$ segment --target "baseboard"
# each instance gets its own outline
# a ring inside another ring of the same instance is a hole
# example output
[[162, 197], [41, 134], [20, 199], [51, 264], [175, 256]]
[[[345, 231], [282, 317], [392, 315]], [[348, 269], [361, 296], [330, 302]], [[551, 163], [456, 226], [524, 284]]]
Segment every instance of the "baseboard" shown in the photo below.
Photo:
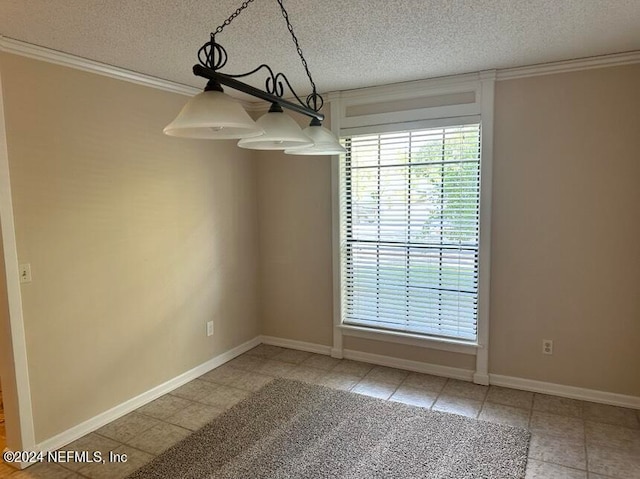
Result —
[[204, 363], [172, 379], [118, 405], [51, 438], [44, 440], [36, 445], [36, 451], [54, 451], [107, 424], [170, 392], [209, 371], [229, 361], [260, 344], [262, 340], [259, 336], [211, 359]]
[[494, 374], [490, 374], [490, 383], [494, 385], [547, 394], [610, 405], [636, 409], [640, 409], [640, 397], [620, 394], [547, 382], [508, 376]]
[[332, 347], [318, 344], [270, 336], [261, 336], [262, 343], [270, 345], [293, 349], [325, 355], [331, 355]]
[[474, 371], [419, 362], [401, 359], [380, 355], [345, 349], [340, 350], [332, 347], [318, 344], [270, 336], [261, 336], [262, 342], [266, 344], [283, 347], [341, 358], [356, 360], [373, 364], [409, 370], [429, 374], [471, 381], [473, 378]]
[[473, 376], [473, 381], [475, 384], [484, 385], [489, 385], [490, 383], [490, 378], [489, 374], [484, 373], [474, 373]]
[[625, 395], [534, 380], [493, 374], [478, 375], [472, 370], [451, 367], [402, 359], [347, 349], [340, 350], [329, 346], [269, 336], [261, 336], [261, 342], [268, 344], [305, 351], [380, 365], [456, 379], [494, 385], [564, 397], [629, 408], [640, 409], [640, 397]]
[[470, 370], [439, 365], [403, 359], [352, 350], [344, 349], [343, 354], [344, 358], [390, 367], [408, 370], [421, 373], [440, 376], [468, 381], [472, 381], [473, 377], [474, 371]]

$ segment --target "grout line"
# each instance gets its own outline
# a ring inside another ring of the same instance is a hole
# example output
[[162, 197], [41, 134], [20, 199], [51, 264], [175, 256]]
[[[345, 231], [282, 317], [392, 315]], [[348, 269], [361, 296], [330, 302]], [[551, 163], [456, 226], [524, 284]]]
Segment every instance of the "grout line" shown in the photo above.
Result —
[[[82, 474], [81, 474], [76, 470], [67, 467], [61, 463], [51, 463], [57, 465], [61, 467], [65, 470], [73, 473], [77, 475], [82, 478], [86, 478], [89, 477]], [[15, 472], [11, 474], [9, 475], [12, 476], [17, 473]], [[22, 471], [28, 471], [28, 469], [23, 469]], [[16, 471], [20, 472], [20, 470]]]
[[486, 403], [486, 399], [488, 395], [488, 389], [487, 387], [483, 400], [482, 399], [480, 408], [477, 413], [475, 418], [478, 419], [479, 419], [481, 413]]
[[487, 386], [481, 405], [480, 409], [478, 412], [476, 419], [479, 419], [480, 415], [482, 412], [487, 402], [489, 391], [489, 387], [491, 386]]
[[585, 412], [585, 404], [583, 401], [581, 404], [581, 410], [584, 434], [583, 435], [584, 444], [585, 458], [585, 469], [587, 472], [587, 477], [589, 474], [589, 455], [587, 445], [586, 425]]
[[390, 401], [391, 399], [398, 390], [403, 382], [405, 381], [408, 376], [408, 373], [403, 379], [396, 387], [389, 397], [388, 396], [387, 401]]
[[[549, 461], [539, 460], [541, 459], [527, 458], [543, 463], [550, 464], [555, 466], [559, 466], [563, 468], [569, 469], [575, 471], [577, 471], [588, 474], [588, 471], [585, 469], [581, 469], [574, 467]], [[606, 476], [604, 477], [608, 477], [610, 476]]]
[[440, 390], [436, 396], [436, 398], [433, 403], [431, 407], [428, 409], [433, 410], [435, 410], [433, 408], [436, 404], [440, 398], [447, 386], [450, 380], [449, 378], [446, 378], [445, 382]]

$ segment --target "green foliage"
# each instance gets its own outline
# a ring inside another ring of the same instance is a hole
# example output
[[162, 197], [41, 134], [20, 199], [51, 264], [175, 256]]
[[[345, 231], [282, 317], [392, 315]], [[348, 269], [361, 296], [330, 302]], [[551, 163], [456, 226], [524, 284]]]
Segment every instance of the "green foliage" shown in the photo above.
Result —
[[409, 241], [453, 245], [476, 245], [478, 240], [479, 176], [479, 127], [458, 127], [429, 131], [428, 136], [422, 132], [407, 134], [406, 140], [389, 141], [391, 147], [385, 144], [385, 135], [379, 135], [377, 151], [370, 147], [360, 154], [356, 151], [354, 155], [353, 186], [353, 203], [358, 206], [354, 211], [354, 238], [361, 233], [368, 235], [375, 233], [365, 225], [380, 225], [376, 239], [394, 241], [404, 238]]

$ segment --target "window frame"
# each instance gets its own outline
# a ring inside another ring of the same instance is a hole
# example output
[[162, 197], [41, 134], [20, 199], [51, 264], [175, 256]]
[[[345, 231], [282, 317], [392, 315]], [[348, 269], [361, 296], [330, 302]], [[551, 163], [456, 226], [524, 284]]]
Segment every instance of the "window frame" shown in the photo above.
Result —
[[[481, 167], [478, 298], [478, 326], [477, 341], [473, 342], [383, 330], [376, 330], [342, 324], [342, 283], [343, 265], [341, 254], [340, 162], [338, 155], [332, 158], [333, 282], [333, 346], [330, 354], [335, 357], [360, 357], [362, 352], [344, 349], [344, 337], [352, 337], [389, 343], [397, 343], [424, 348], [475, 356], [475, 371], [468, 371], [474, 382], [481, 384], [489, 384], [488, 364], [489, 350], [489, 305], [491, 233], [491, 215], [494, 102], [496, 71], [485, 72], [335, 93], [329, 95], [331, 128], [338, 137], [362, 134], [448, 126], [475, 121], [481, 124]], [[429, 102], [416, 101], [417, 109], [402, 111], [376, 111], [375, 104], [384, 104], [386, 109], [394, 100], [406, 105], [408, 100], [430, 97], [453, 97], [473, 91], [475, 102], [464, 101], [449, 105], [436, 102], [438, 106], [430, 107], [419, 107]], [[357, 116], [349, 116], [349, 107], [357, 106]]]

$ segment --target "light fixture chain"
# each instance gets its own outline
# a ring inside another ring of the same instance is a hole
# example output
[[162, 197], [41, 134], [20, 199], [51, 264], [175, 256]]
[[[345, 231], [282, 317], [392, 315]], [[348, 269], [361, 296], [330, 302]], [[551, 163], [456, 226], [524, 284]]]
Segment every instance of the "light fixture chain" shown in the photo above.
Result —
[[312, 87], [313, 93], [309, 96], [313, 97], [315, 103], [316, 90], [316, 86], [313, 80], [306, 60], [304, 56], [298, 40], [293, 30], [293, 28], [290, 22], [288, 14], [283, 4], [282, 0], [277, 0], [278, 3], [281, 9], [282, 14], [285, 19], [288, 29], [291, 35], [298, 53], [300, 57], [302, 63]]
[[225, 27], [229, 25], [244, 9], [248, 7], [248, 5], [254, 1], [255, 0], [245, 0], [241, 5], [232, 15], [223, 22], [223, 24], [217, 27], [214, 33], [217, 34], [222, 32], [224, 28]]

